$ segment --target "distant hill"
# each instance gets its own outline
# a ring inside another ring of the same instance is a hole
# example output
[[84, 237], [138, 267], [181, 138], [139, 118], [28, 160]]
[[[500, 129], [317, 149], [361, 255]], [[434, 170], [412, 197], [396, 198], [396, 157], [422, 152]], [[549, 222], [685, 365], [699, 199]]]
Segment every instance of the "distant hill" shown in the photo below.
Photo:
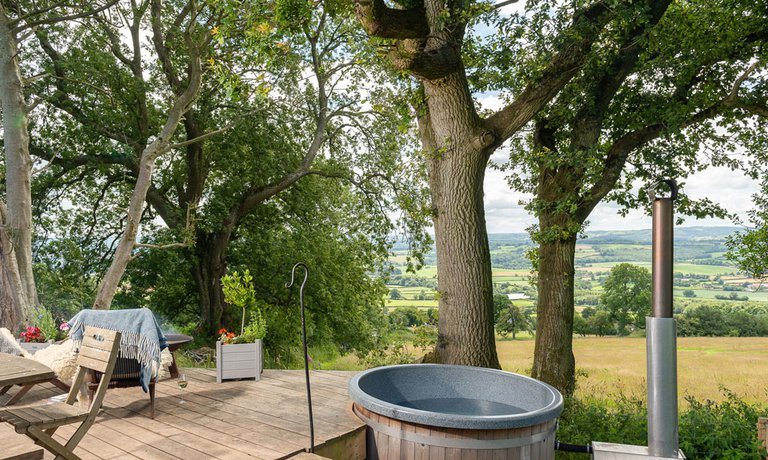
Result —
[[[651, 228], [639, 230], [616, 230], [604, 231], [596, 230], [587, 232], [587, 237], [578, 241], [583, 244], [651, 244]], [[739, 227], [709, 227], [697, 226], [695, 227], [676, 227], [674, 231], [675, 241], [725, 241], [726, 237], [739, 230]], [[528, 233], [493, 233], [488, 235], [491, 245], [520, 245], [531, 244]]]
[[[587, 232], [587, 238], [578, 240], [580, 243], [589, 244], [651, 244], [651, 228], [642, 230], [612, 231], [591, 231]], [[740, 229], [737, 227], [675, 227], [674, 232], [675, 242], [693, 242], [697, 241], [716, 242], [724, 242], [727, 237]]]
[[[577, 241], [581, 245], [589, 245], [591, 249], [577, 249], [576, 260], [577, 266], [587, 266], [591, 264], [627, 261], [650, 261], [651, 229], [642, 230], [588, 231], [586, 237]], [[728, 236], [739, 230], [739, 227], [679, 227], [675, 228], [675, 261], [705, 265], [731, 265], [724, 259], [723, 254], [726, 249], [724, 244]], [[530, 269], [530, 262], [526, 256], [526, 250], [534, 246], [527, 233], [496, 233], [488, 235], [492, 261], [492, 265], [497, 268], [516, 269]], [[435, 263], [434, 249], [425, 256], [426, 265], [431, 265]], [[401, 253], [407, 250], [407, 246], [399, 241], [393, 250]]]

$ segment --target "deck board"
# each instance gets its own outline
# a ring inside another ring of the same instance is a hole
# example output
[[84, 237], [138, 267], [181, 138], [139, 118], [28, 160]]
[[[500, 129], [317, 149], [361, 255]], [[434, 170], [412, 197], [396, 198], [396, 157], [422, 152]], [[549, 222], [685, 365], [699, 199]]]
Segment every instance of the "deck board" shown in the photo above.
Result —
[[[261, 380], [228, 381], [221, 384], [216, 384], [215, 369], [184, 369], [190, 384], [184, 392], [185, 405], [179, 404], [180, 392], [174, 380], [160, 381], [156, 387], [156, 418], [149, 419], [149, 398], [139, 387], [107, 390], [102, 412], [75, 451], [83, 459], [103, 460], [108, 459], [175, 460], [216, 459], [224, 460], [248, 458], [269, 460], [289, 457], [305, 450], [309, 445], [309, 433], [304, 376], [304, 371], [266, 370]], [[364, 425], [353, 415], [347, 393], [347, 383], [354, 373], [339, 371], [312, 371], [311, 376], [316, 446], [360, 429]], [[0, 423], [0, 446], [32, 445], [31, 440], [14, 432], [10, 425]], [[39, 403], [62, 392], [49, 384], [39, 385], [24, 398], [25, 405]], [[55, 436], [60, 441], [74, 431], [75, 426], [61, 427]], [[8, 394], [0, 396], [0, 405], [16, 392], [12, 390]], [[46, 459], [54, 458], [46, 451]]]

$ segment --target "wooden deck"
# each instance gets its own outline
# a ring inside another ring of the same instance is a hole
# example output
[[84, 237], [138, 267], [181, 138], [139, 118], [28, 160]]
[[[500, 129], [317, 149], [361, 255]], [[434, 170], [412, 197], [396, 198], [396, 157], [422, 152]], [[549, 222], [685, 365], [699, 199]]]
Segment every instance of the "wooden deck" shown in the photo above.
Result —
[[[174, 379], [158, 382], [156, 390], [156, 419], [149, 419], [149, 397], [139, 387], [107, 390], [103, 412], [74, 452], [84, 459], [242, 459], [246, 458], [273, 459], [288, 458], [304, 451], [310, 444], [304, 377], [304, 371], [265, 370], [261, 380], [257, 382], [250, 380], [215, 383], [215, 369], [184, 369], [190, 382], [184, 394], [185, 405], [178, 404], [180, 392]], [[332, 458], [362, 460], [365, 456], [364, 424], [352, 414], [350, 401], [347, 395], [347, 383], [354, 373], [338, 371], [311, 371], [316, 453]], [[33, 446], [31, 440], [14, 432], [8, 424], [0, 423], [0, 458], [5, 447], [21, 444]], [[45, 384], [34, 389], [23, 398], [20, 405], [44, 402], [46, 398], [63, 393], [52, 385]], [[71, 426], [59, 429], [61, 434], [69, 435], [75, 429]], [[17, 390], [11, 389], [8, 395], [0, 396], [1, 405]], [[46, 452], [46, 459], [54, 457]]]

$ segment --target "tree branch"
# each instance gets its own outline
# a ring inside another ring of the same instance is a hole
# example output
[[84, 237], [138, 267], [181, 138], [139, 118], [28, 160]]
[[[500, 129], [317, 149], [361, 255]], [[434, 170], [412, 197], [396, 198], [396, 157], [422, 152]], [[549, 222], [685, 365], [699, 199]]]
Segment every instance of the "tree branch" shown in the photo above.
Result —
[[41, 29], [36, 29], [36, 36], [43, 50], [52, 62], [54, 70], [56, 91], [47, 99], [52, 105], [67, 113], [84, 126], [89, 126], [97, 132], [108, 138], [130, 146], [136, 146], [140, 143], [134, 139], [129, 138], [124, 132], [114, 132], [104, 127], [102, 123], [93, 123], [89, 118], [69, 97], [69, 93], [65, 84], [68, 80], [62, 63], [63, 59], [62, 57], [51, 44], [45, 31]]
[[507, 0], [494, 4], [493, 7], [495, 9], [500, 9], [511, 4], [514, 4], [519, 2], [519, 0]]
[[17, 33], [27, 29], [32, 29], [38, 26], [58, 23], [88, 17], [94, 15], [111, 7], [119, 2], [119, 0], [111, 0], [104, 5], [95, 9], [69, 15], [61, 16], [55, 16], [48, 18], [25, 23], [25, 26], [16, 26], [22, 21], [37, 15], [46, 13], [58, 7], [58, 6], [66, 4], [66, 2], [60, 2], [49, 7], [31, 12], [13, 21], [12, 25], [18, 27], [14, 27], [14, 32]]
[[243, 117], [249, 116], [254, 114], [258, 111], [250, 111], [240, 115], [234, 120], [223, 127], [209, 132], [188, 140], [173, 144], [168, 147], [170, 149], [174, 149], [179, 148], [198, 143], [222, 133], [223, 133], [235, 127], [241, 121]]
[[185, 242], [178, 242], [176, 243], [172, 243], [160, 245], [156, 244], [138, 243], [134, 243], [134, 248], [162, 249], [180, 248], [189, 247], [189, 243]]
[[430, 34], [423, 2], [412, 8], [401, 10], [387, 7], [383, 0], [356, 0], [355, 4], [357, 17], [364, 29], [369, 35], [389, 39], [424, 39]]
[[594, 72], [592, 80], [587, 83], [587, 96], [576, 114], [571, 138], [572, 148], [577, 149], [586, 149], [592, 147], [598, 141], [602, 127], [604, 115], [612, 101], [626, 79], [636, 68], [641, 53], [645, 48], [646, 41], [640, 39], [656, 26], [669, 6], [672, 0], [656, 0], [651, 4], [648, 21], [642, 21], [626, 33], [612, 57], [606, 58], [604, 63]]
[[732, 103], [733, 107], [742, 109], [754, 114], [768, 119], [768, 105], [763, 104], [751, 103], [736, 101]]
[[733, 86], [730, 92], [726, 98], [726, 102], [732, 102], [737, 100], [739, 90], [744, 82], [756, 69], [760, 61], [756, 61], [748, 67], [735, 81]]
[[160, 0], [151, 0], [151, 14], [152, 40], [164, 73], [168, 82], [175, 94], [180, 94], [181, 84], [172, 64], [168, 47], [166, 46], [161, 24], [161, 10], [162, 6]]
[[[646, 145], [668, 131], [668, 126], [663, 123], [656, 123], [628, 133], [615, 141], [608, 151], [604, 162], [602, 178], [585, 194], [577, 212], [577, 218], [581, 223], [585, 220], [594, 208], [614, 187], [621, 175], [628, 156], [636, 149]], [[719, 115], [723, 110], [733, 106], [723, 99], [693, 114], [677, 126], [677, 129], [683, 129]]]
[[559, 48], [540, 78], [528, 85], [514, 101], [485, 120], [486, 127], [494, 133], [496, 139], [494, 144], [498, 146], [531, 120], [536, 113], [558, 93], [580, 68], [586, 55], [590, 52], [593, 44], [611, 16], [611, 12], [606, 3], [598, 0], [589, 7], [575, 15], [571, 26], [560, 34], [564, 37], [578, 37], [561, 41]]

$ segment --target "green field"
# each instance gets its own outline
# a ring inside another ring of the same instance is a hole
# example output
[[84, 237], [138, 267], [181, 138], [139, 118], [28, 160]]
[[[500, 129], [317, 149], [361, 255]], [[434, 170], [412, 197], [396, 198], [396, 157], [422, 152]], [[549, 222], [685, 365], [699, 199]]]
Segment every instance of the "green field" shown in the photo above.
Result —
[[[678, 338], [678, 367], [679, 395], [681, 400], [688, 394], [700, 400], [723, 400], [723, 394], [720, 388], [725, 388], [752, 402], [764, 402], [768, 397], [768, 387], [765, 383], [765, 377], [768, 373], [768, 338], [746, 338], [712, 337]], [[607, 396], [635, 394], [644, 398], [646, 370], [646, 342], [644, 338], [629, 338], [597, 337], [575, 338], [574, 345], [577, 373], [581, 375], [577, 383], [577, 395], [587, 396], [597, 394]], [[528, 374], [532, 365], [534, 340], [497, 341], [497, 349], [502, 366], [506, 370]]]
[[[716, 299], [716, 296], [728, 296], [734, 292], [740, 297], [744, 296], [748, 297], [750, 301], [768, 302], [768, 291], [763, 291], [763, 290], [754, 292], [742, 291], [730, 291], [707, 289], [694, 289], [693, 290], [697, 298], [708, 299]], [[680, 288], [676, 287], [673, 295], [683, 297], [682, 291], [687, 288]]]
[[[725, 398], [721, 388], [728, 389], [747, 401], [763, 403], [768, 399], [768, 388], [765, 384], [765, 377], [768, 373], [768, 338], [701, 337], [697, 338], [678, 338], [678, 392], [681, 403], [688, 394], [699, 400], [721, 401]], [[607, 398], [623, 395], [633, 395], [646, 399], [646, 342], [644, 338], [574, 337], [574, 349], [577, 371], [577, 396], [588, 397], [596, 395]], [[496, 345], [502, 368], [509, 371], [530, 375], [533, 360], [534, 340], [523, 332], [516, 340], [497, 340]], [[317, 363], [319, 367], [331, 369], [360, 370], [365, 368], [354, 355], [348, 355], [327, 363]], [[411, 350], [417, 358], [419, 350]]]
[[[736, 270], [733, 266], [717, 265], [706, 265], [687, 263], [675, 263], [672, 271], [687, 274], [705, 275], [714, 276], [730, 273], [734, 273]], [[600, 262], [592, 263], [587, 267], [578, 267], [576, 271], [590, 271], [594, 272], [603, 271], [609, 271], [615, 265], [622, 263], [629, 263], [651, 269], [651, 263], [647, 261], [637, 261], [627, 260], [629, 261], [611, 262]]]
[[438, 307], [438, 300], [404, 300], [400, 299], [396, 300], [387, 299], [385, 302], [386, 307], [390, 308], [407, 307], [415, 307], [425, 309]]

